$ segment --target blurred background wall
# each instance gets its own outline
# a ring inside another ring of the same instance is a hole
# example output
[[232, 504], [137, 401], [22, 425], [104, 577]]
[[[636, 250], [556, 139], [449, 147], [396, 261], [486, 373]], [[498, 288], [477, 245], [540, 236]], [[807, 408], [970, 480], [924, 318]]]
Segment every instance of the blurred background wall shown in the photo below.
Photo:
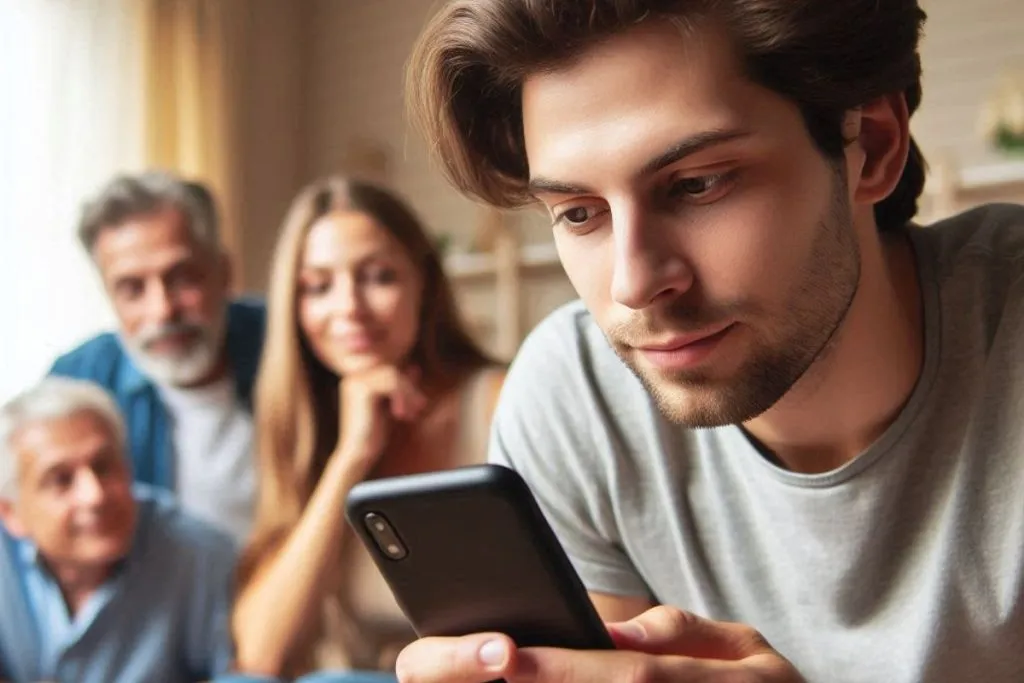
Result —
[[[87, 165], [54, 197], [63, 210], [43, 216], [8, 211], [0, 216], [0, 229], [29, 245], [44, 239], [61, 243], [65, 262], [77, 259], [73, 275], [80, 280], [88, 270], [85, 255], [74, 251], [72, 231], [79, 201], [115, 169], [166, 164], [208, 180], [219, 193], [228, 223], [227, 231], [242, 291], [263, 292], [276, 231], [292, 196], [307, 180], [331, 172], [352, 172], [385, 180], [407, 198], [437, 235], [447, 237], [450, 269], [466, 312], [480, 336], [496, 353], [509, 357], [524, 334], [550, 310], [575, 296], [555, 258], [546, 221], [537, 210], [498, 216], [455, 194], [428, 163], [422, 142], [406, 128], [402, 103], [403, 66], [415, 37], [435, 5], [435, 0], [78, 0], [79, 16], [62, 30], [78, 37], [74, 27], [120, 23], [142, 27], [136, 34], [122, 32], [121, 57], [97, 61], [89, 78], [127, 79], [138, 85], [146, 101], [97, 113], [86, 98], [46, 124], [59, 129], [72, 116], [93, 116], [131, 149]], [[926, 222], [977, 202], [998, 199], [1024, 200], [1024, 156], [996, 149], [980, 126], [1002, 83], [1014, 81], [1024, 90], [1024, 0], [921, 0], [929, 16], [922, 52], [925, 67], [923, 104], [911, 126], [933, 168], [920, 218]], [[0, 320], [40, 316], [58, 304], [79, 312], [70, 323], [49, 322], [42, 345], [38, 339], [39, 320], [1, 338], [0, 354], [16, 367], [0, 375], [0, 399], [46, 367], [55, 349], [64, 348], [110, 323], [101, 298], [79, 281], [26, 275], [46, 267], [45, 253], [28, 260], [5, 248], [0, 286]], [[31, 145], [12, 149], [9, 138], [17, 134], [19, 112], [0, 109], [0, 192], [10, 195], [20, 171], [17, 155], [32, 155]], [[10, 60], [26, 62], [21, 50], [6, 43], [0, 49], [0, 77], [14, 81], [12, 100], [37, 97], [32, 77], [11, 68]], [[55, 4], [41, 0], [0, 0], [0, 13], [25, 15], [29, 8]], [[161, 120], [165, 107], [153, 105], [185, 88], [193, 95], [172, 100], [184, 113], [172, 121]], [[1024, 94], [1009, 93], [1005, 110], [1024, 121]], [[179, 149], [154, 150], [152, 139], [165, 140], [173, 127]], [[127, 53], [136, 54], [149, 69], [131, 71]], [[66, 72], [42, 63], [35, 65], [54, 78]], [[89, 290], [87, 316], [74, 298]], [[0, 20], [0, 42], [13, 25]], [[18, 286], [34, 276], [31, 292]], [[39, 29], [52, 16], [35, 19]], [[0, 212], [10, 202], [0, 194]], [[59, 48], [52, 36], [42, 43]]]
[[[457, 243], [468, 244], [482, 219], [481, 209], [454, 193], [430, 166], [420, 141], [406, 129], [401, 100], [403, 67], [411, 45], [435, 4], [433, 0], [309, 0], [305, 1], [255, 0], [252, 4], [251, 71], [247, 76], [249, 159], [246, 165], [250, 201], [243, 253], [248, 286], [259, 289], [264, 282], [273, 233], [291, 191], [306, 178], [348, 168], [362, 172], [372, 151], [382, 151], [387, 161], [385, 178], [409, 198], [435, 231], [451, 234]], [[993, 198], [1022, 195], [1016, 186], [1024, 182], [1024, 161], [994, 150], [979, 132], [981, 113], [1002, 80], [1024, 72], [1024, 3], [1020, 0], [922, 0], [929, 17], [922, 52], [925, 67], [923, 104], [913, 121], [914, 132], [938, 176], [964, 175], [974, 183], [972, 195], [952, 199], [958, 205], [982, 198], [991, 183]], [[543, 260], [521, 277], [522, 330], [528, 329], [554, 307], [574, 295], [558, 268]], [[460, 292], [469, 312], [483, 334], [494, 335], [494, 279], [480, 274], [461, 278]], [[523, 243], [542, 244], [550, 238], [543, 217], [533, 211], [511, 219]], [[953, 208], [932, 197], [923, 202], [923, 219], [931, 219]], [[931, 195], [948, 189], [931, 184]]]

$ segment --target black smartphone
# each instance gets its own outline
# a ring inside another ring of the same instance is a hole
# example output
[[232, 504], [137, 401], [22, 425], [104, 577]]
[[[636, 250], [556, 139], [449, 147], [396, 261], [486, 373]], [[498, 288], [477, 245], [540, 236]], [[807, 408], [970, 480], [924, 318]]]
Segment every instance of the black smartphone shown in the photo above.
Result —
[[546, 646], [579, 649], [610, 649], [614, 646], [582, 583], [524, 480], [513, 470], [499, 465], [480, 465], [435, 472], [370, 480], [354, 486], [347, 497], [346, 512], [348, 521], [368, 549], [405, 614], [419, 636], [454, 636], [485, 631], [505, 632], [519, 647]]

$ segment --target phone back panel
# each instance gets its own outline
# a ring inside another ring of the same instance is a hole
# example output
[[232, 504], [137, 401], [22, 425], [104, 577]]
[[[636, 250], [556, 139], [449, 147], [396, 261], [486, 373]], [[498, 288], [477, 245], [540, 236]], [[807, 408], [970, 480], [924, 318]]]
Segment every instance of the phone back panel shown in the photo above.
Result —
[[[424, 474], [368, 481], [351, 489], [346, 509], [349, 521], [364, 542], [419, 636], [456, 635], [482, 631], [506, 632], [519, 646], [548, 646], [581, 649], [606, 649], [613, 646], [579, 579], [524, 481], [513, 471], [504, 467], [485, 465]], [[396, 561], [379, 548], [364, 520], [368, 512], [384, 516], [405, 548], [406, 556]]]

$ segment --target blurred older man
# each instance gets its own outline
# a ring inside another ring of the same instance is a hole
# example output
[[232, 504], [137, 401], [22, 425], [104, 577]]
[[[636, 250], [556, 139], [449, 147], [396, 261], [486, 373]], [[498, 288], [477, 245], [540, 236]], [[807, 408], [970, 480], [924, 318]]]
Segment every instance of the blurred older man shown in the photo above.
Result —
[[103, 389], [89, 382], [65, 378], [49, 378], [0, 408], [0, 618], [0, 681], [73, 681], [78, 683], [202, 681], [227, 671], [234, 656], [228, 625], [236, 547], [228, 535], [182, 512], [170, 493], [141, 484], [134, 486], [124, 450], [125, 427], [115, 403]]
[[255, 470], [252, 452], [251, 396], [264, 334], [265, 310], [261, 303], [230, 300], [231, 265], [219, 240], [215, 202], [204, 186], [161, 171], [115, 177], [84, 209], [78, 236], [96, 265], [120, 325], [120, 332], [102, 334], [58, 359], [50, 373], [94, 380], [113, 393], [126, 418], [135, 480], [175, 491], [186, 509], [243, 539], [250, 528], [255, 492]]

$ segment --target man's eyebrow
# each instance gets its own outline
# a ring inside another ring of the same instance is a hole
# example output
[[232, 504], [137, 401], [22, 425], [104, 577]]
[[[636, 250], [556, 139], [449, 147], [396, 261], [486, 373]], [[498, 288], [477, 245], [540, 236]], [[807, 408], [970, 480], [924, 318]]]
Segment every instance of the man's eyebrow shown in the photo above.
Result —
[[[749, 136], [751, 132], [741, 129], [715, 129], [688, 136], [672, 145], [665, 151], [647, 162], [642, 168], [639, 175], [647, 175], [713, 146]], [[593, 190], [585, 186], [559, 181], [538, 176], [530, 179], [527, 188], [531, 195], [542, 193], [570, 195], [595, 194]]]
[[535, 177], [530, 179], [528, 186], [529, 193], [534, 196], [539, 193], [561, 194], [565, 195], [588, 194], [595, 194], [592, 190], [583, 186], [575, 185], [541, 177]]
[[741, 129], [715, 129], [688, 136], [669, 147], [666, 151], [651, 159], [642, 167], [640, 175], [646, 175], [660, 170], [687, 157], [714, 146], [749, 136], [751, 132]]

